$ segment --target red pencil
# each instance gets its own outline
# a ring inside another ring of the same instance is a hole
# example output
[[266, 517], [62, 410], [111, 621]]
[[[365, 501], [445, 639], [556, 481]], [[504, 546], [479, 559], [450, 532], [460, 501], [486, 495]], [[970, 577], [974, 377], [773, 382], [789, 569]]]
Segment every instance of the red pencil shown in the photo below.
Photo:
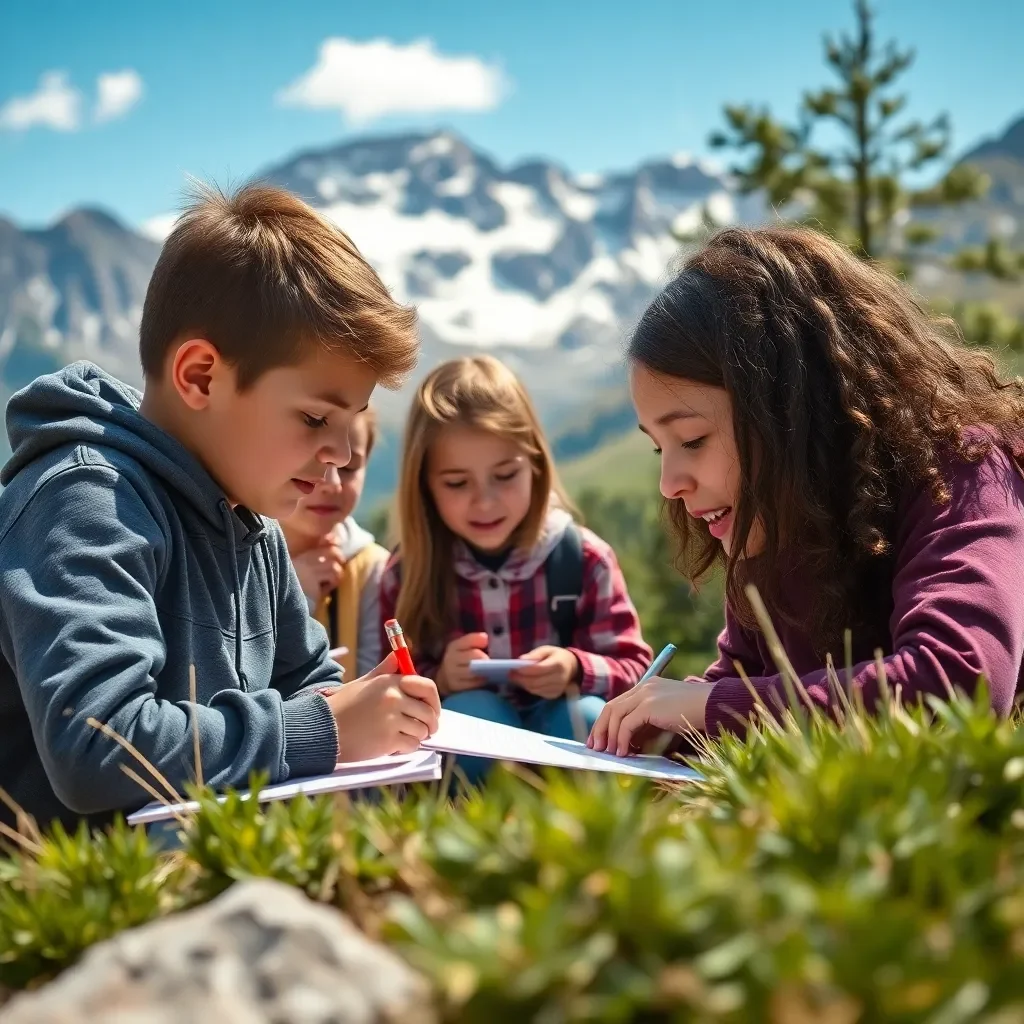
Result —
[[412, 661], [409, 649], [402, 628], [396, 619], [390, 619], [385, 622], [385, 629], [391, 648], [395, 652], [399, 669], [402, 675], [417, 675], [416, 671]]

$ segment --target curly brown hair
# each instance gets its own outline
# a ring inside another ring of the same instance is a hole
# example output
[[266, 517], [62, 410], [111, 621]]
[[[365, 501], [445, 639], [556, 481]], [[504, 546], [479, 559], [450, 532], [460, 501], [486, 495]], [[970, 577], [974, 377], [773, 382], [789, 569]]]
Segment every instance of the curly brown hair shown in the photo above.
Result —
[[[1019, 455], [1024, 411], [1024, 381], [1000, 379], [991, 356], [964, 346], [953, 323], [926, 314], [906, 286], [881, 267], [860, 260], [828, 237], [804, 228], [770, 228], [721, 231], [683, 264], [682, 270], [649, 306], [629, 342], [628, 358], [655, 373], [724, 389], [730, 396], [742, 479], [730, 557], [678, 500], [668, 502], [667, 516], [679, 545], [678, 569], [697, 582], [717, 563], [725, 562], [728, 601], [742, 623], [754, 626], [743, 586], [754, 581], [771, 611], [783, 615], [783, 569], [795, 556], [816, 585], [818, 621], [804, 624], [819, 651], [835, 650], [845, 628], [886, 636], [889, 609], [879, 605], [879, 595], [889, 595], [895, 509], [906, 487], [927, 486], [938, 504], [950, 501], [943, 469], [950, 459], [978, 460], [998, 444]], [[765, 540], [760, 556], [740, 562], [755, 518], [763, 525]]]

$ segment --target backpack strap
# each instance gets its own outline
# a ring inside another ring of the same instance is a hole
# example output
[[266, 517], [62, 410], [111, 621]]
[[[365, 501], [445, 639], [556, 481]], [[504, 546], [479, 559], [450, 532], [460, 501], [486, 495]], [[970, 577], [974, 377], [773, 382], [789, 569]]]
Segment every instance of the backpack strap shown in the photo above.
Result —
[[557, 637], [558, 646], [565, 648], [571, 646], [575, 631], [577, 605], [582, 594], [584, 561], [582, 537], [578, 528], [574, 523], [569, 523], [558, 543], [545, 561], [545, 575], [547, 587], [549, 617]]

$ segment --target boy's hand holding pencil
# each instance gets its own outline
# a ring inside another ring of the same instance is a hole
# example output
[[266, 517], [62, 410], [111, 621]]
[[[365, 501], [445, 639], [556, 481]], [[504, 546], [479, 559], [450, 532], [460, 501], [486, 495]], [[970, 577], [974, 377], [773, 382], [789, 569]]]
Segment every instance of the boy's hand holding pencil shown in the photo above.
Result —
[[414, 675], [400, 674], [398, 654], [393, 650], [374, 670], [325, 697], [333, 713], [337, 727], [339, 744], [338, 761], [345, 762], [367, 759], [397, 753], [410, 753], [437, 730], [440, 712], [440, 702], [435, 684], [431, 680]]

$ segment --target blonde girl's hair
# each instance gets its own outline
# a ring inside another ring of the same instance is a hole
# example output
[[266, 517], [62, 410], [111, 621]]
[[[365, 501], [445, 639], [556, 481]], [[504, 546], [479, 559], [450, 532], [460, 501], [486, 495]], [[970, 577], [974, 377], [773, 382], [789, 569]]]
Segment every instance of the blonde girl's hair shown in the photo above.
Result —
[[398, 490], [397, 504], [402, 583], [395, 614], [413, 645], [423, 650], [437, 650], [455, 618], [454, 545], [456, 539], [439, 517], [427, 483], [427, 461], [432, 444], [444, 428], [452, 426], [469, 427], [490, 433], [518, 444], [529, 459], [533, 475], [532, 495], [527, 515], [511, 537], [514, 546], [527, 549], [538, 543], [552, 499], [568, 510], [572, 510], [557, 477], [555, 465], [535, 409], [523, 385], [512, 371], [492, 356], [472, 356], [445, 362], [432, 371], [419, 387], [408, 416]]

